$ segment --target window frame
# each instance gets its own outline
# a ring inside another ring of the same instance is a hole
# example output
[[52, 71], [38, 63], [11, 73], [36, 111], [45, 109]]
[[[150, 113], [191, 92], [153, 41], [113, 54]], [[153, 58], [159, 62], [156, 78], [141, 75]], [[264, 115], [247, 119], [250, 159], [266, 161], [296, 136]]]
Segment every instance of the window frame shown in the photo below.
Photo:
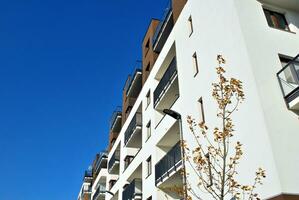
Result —
[[199, 72], [199, 70], [198, 57], [196, 52], [194, 52], [192, 56], [192, 62], [193, 68], [194, 78]]
[[198, 104], [200, 112], [199, 114], [200, 114], [201, 121], [198, 123], [205, 123], [205, 115], [204, 110], [203, 99], [201, 96], [198, 100], [199, 106]]
[[191, 37], [191, 35], [192, 35], [194, 31], [193, 22], [192, 15], [190, 15], [188, 19], [189, 34], [189, 37]]
[[151, 125], [151, 121], [150, 119], [146, 126], [146, 140], [147, 142], [150, 137], [151, 137], [152, 133]]
[[[264, 7], [262, 8], [267, 22], [267, 25], [271, 28], [284, 31], [293, 33], [295, 33], [290, 30], [290, 28], [289, 23], [286, 17], [286, 13], [284, 12], [273, 9], [266, 7]], [[284, 22], [286, 26], [286, 30], [285, 28], [276, 27], [273, 23], [272, 18], [271, 20], [271, 16], [273, 16], [273, 14], [280, 16]], [[269, 13], [269, 17], [268, 15], [267, 13]]]
[[147, 172], [146, 170], [147, 176], [145, 177], [149, 177], [152, 173], [152, 156], [149, 156], [146, 160], [146, 168]]
[[151, 103], [151, 91], [149, 90], [146, 95], [146, 110], [148, 108]]

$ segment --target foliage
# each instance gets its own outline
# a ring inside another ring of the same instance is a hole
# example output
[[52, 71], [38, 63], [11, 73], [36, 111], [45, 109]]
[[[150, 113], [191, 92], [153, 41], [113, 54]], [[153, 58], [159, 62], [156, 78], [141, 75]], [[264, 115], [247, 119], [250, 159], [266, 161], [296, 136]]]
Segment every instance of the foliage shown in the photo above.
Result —
[[[254, 180], [252, 185], [241, 185], [236, 179], [237, 173], [237, 167], [243, 154], [242, 144], [238, 141], [232, 145], [232, 139], [236, 133], [235, 132], [232, 117], [233, 113], [237, 111], [239, 106], [245, 99], [242, 83], [240, 80], [233, 78], [226, 78], [224, 67], [226, 61], [221, 55], [217, 56], [218, 65], [216, 69], [218, 80], [217, 82], [212, 84], [213, 88], [212, 93], [213, 98], [216, 100], [218, 108], [217, 117], [221, 123], [220, 127], [215, 127], [211, 132], [204, 121], [198, 123], [189, 116], [187, 120], [192, 134], [194, 137], [196, 143], [196, 147], [191, 150], [185, 141], [182, 143], [186, 153], [185, 159], [190, 165], [193, 171], [192, 175], [196, 174], [198, 178], [198, 187], [201, 191], [209, 193], [213, 199], [219, 200], [230, 199], [238, 199], [259, 200], [259, 197], [255, 190], [257, 186], [262, 184], [262, 179], [266, 177], [265, 172], [261, 167], [256, 172]], [[187, 180], [187, 190], [194, 197], [201, 199], [198, 190], [192, 187]]]

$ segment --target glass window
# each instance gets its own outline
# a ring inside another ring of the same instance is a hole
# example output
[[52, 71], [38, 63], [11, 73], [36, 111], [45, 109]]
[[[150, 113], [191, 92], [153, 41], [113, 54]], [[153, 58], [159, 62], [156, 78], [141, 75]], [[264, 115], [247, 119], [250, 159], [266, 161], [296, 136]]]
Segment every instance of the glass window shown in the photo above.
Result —
[[152, 165], [151, 156], [146, 160], [147, 164], [147, 176], [150, 176], [152, 172]]
[[150, 120], [146, 126], [147, 130], [146, 132], [147, 136], [146, 134], [147, 139], [150, 138], [151, 134], [151, 122]]
[[277, 12], [266, 9], [264, 9], [264, 12], [269, 26], [275, 28], [284, 30], [289, 31], [290, 31], [288, 24], [286, 20], [285, 15]]

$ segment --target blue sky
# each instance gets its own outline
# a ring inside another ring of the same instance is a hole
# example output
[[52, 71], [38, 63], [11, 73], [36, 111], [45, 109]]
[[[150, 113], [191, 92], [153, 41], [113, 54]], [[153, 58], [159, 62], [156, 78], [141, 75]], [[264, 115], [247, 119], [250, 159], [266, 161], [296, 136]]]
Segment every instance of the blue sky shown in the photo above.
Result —
[[112, 0], [106, 1], [94, 0], [0, 0], [0, 159], [0, 200], [69, 200], [76, 199], [82, 180], [83, 173], [93, 159], [95, 154], [106, 147], [108, 135], [108, 123], [113, 110], [116, 106], [121, 105], [121, 94], [127, 74], [132, 71], [136, 61], [141, 58], [141, 43], [151, 17], [160, 18], [168, 0]]

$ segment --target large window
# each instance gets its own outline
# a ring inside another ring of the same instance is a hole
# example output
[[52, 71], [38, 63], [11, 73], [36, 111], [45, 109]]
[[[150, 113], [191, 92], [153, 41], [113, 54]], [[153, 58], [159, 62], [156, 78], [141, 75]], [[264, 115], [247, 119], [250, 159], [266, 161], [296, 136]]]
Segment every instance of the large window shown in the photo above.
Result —
[[264, 8], [264, 12], [269, 26], [273, 28], [275, 28], [283, 30], [290, 31], [287, 21], [284, 14], [269, 10]]

